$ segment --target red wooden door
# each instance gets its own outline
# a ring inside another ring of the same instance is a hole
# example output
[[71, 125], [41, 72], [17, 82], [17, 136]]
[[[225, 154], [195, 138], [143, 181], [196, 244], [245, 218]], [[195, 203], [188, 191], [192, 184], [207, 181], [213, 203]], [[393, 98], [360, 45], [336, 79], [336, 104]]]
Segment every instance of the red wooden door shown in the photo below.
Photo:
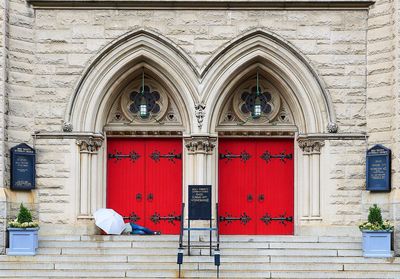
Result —
[[[257, 234], [266, 235], [272, 234], [277, 235], [289, 235], [293, 234], [294, 192], [293, 143], [293, 139], [271, 139], [269, 140], [260, 140], [256, 141], [257, 157], [256, 155], [257, 164], [257, 180], [256, 184], [257, 186], [256, 213], [255, 217], [257, 221]], [[269, 220], [269, 218], [282, 218], [282, 220]], [[285, 155], [292, 156], [292, 158], [285, 158]], [[285, 218], [292, 218], [291, 221]], [[277, 155], [282, 157], [276, 158]]]
[[[145, 192], [146, 196], [146, 226], [151, 229], [160, 231], [164, 234], [179, 234], [180, 226], [179, 220], [174, 220], [173, 216], [180, 216], [182, 195], [182, 141], [179, 139], [165, 139], [163, 140], [148, 140], [146, 147], [146, 188]], [[170, 219], [160, 219], [166, 217]]]
[[[256, 223], [253, 216], [255, 215], [255, 202], [254, 198], [256, 193], [256, 161], [254, 158], [256, 150], [256, 146], [249, 141], [245, 141], [238, 139], [232, 139], [228, 140], [219, 140], [219, 213], [220, 217], [227, 218], [220, 223], [220, 234], [253, 234], [256, 230]], [[239, 218], [243, 217], [242, 221], [234, 220], [231, 218]]]
[[164, 234], [179, 234], [180, 221], [173, 218], [180, 216], [180, 208], [182, 197], [182, 146], [181, 139], [124, 139], [110, 138], [108, 141], [108, 161], [107, 190], [107, 207], [112, 208], [122, 215], [127, 216], [135, 215], [137, 219], [135, 223], [147, 227], [151, 229], [160, 231]]
[[293, 145], [293, 139], [220, 139], [219, 144], [219, 200], [220, 230], [221, 234], [293, 234], [293, 204], [294, 200]]
[[145, 187], [145, 147], [142, 141], [127, 139], [113, 139], [108, 139], [107, 150], [107, 207], [113, 209], [123, 216], [129, 216], [133, 214], [140, 218], [137, 223], [141, 223], [144, 221], [145, 211], [143, 194]]

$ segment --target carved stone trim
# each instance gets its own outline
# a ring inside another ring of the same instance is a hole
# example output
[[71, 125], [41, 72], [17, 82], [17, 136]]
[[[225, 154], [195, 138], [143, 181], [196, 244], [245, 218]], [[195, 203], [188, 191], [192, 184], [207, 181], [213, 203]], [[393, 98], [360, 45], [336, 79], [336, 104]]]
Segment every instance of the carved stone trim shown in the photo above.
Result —
[[62, 126], [62, 131], [65, 132], [72, 132], [73, 130], [73, 126], [71, 122], [63, 121]]
[[102, 145], [103, 140], [101, 139], [88, 138], [86, 139], [78, 139], [76, 142], [79, 147], [80, 147], [80, 152], [87, 152], [94, 153], [98, 151], [98, 150]]
[[189, 138], [185, 140], [185, 146], [191, 154], [192, 153], [209, 153], [213, 151], [216, 145], [216, 140], [215, 138], [201, 137], [192, 137], [194, 138]]
[[330, 133], [337, 133], [338, 131], [338, 127], [337, 123], [333, 122], [329, 122], [327, 126], [327, 131]]
[[303, 139], [298, 139], [298, 144], [304, 153], [320, 153], [321, 148], [325, 145], [325, 142], [321, 140]]
[[197, 103], [199, 104], [195, 104], [195, 115], [197, 119], [198, 128], [201, 129], [203, 124], [203, 122], [205, 115], [205, 111], [206, 105], [201, 103]]

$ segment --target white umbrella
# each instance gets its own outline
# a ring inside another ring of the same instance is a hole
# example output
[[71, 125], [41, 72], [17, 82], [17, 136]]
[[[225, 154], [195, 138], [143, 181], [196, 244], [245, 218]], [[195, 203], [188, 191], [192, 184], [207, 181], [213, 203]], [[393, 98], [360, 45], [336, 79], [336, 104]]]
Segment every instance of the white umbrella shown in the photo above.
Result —
[[108, 234], [121, 234], [125, 227], [125, 224], [123, 219], [121, 215], [120, 215], [112, 209], [102, 208], [101, 208], [94, 213], [95, 223], [96, 225]]

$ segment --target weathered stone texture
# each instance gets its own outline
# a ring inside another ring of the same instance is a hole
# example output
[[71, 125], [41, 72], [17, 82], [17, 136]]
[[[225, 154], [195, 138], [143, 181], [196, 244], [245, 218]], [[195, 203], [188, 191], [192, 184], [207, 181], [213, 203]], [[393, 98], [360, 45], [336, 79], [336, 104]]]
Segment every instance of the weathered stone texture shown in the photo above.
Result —
[[[62, 10], [53, 11], [45, 10], [36, 10], [36, 42], [37, 40], [35, 86], [41, 90], [54, 91], [54, 95], [63, 96], [57, 102], [62, 106], [73, 91], [84, 69], [107, 43], [132, 30], [145, 29], [154, 31], [171, 40], [191, 56], [201, 69], [214, 53], [223, 49], [229, 42], [245, 32], [259, 28], [276, 34], [291, 42], [294, 46], [304, 53], [320, 74], [334, 100], [341, 131], [360, 132], [366, 130], [364, 92], [366, 87], [365, 66], [367, 13], [363, 11], [324, 11], [322, 15], [317, 15], [312, 11], [186, 11], [173, 11], [156, 10], [152, 11], [114, 10], [91, 11], [77, 10], [73, 12]], [[62, 108], [47, 110], [42, 102], [41, 111], [37, 112], [35, 121], [61, 120], [64, 112]], [[60, 129], [51, 124], [50, 128]], [[55, 105], [53, 97], [51, 106]]]
[[322, 162], [323, 167], [327, 169], [326, 173], [328, 177], [322, 178], [326, 181], [329, 181], [328, 186], [323, 187], [326, 198], [326, 219], [331, 225], [346, 226], [357, 226], [362, 216], [362, 194], [365, 187], [365, 159], [364, 155], [366, 142], [363, 140], [332, 140], [327, 142], [324, 151], [327, 155]]
[[[398, 4], [393, 0], [378, 0], [368, 12], [364, 10], [282, 10], [139, 10], [32, 10], [24, 0], [2, 0], [0, 4], [0, 69], [8, 63], [7, 71], [0, 72], [1, 91], [0, 96], [0, 183], [9, 180], [2, 177], [8, 172], [8, 158], [3, 158], [8, 148], [20, 142], [32, 143], [31, 135], [35, 130], [59, 132], [69, 98], [73, 93], [84, 71], [105, 46], [128, 32], [141, 29], [150, 30], [166, 37], [188, 54], [201, 70], [215, 53], [222, 50], [233, 40], [244, 33], [258, 29], [274, 33], [288, 41], [303, 54], [320, 76], [333, 101], [340, 132], [369, 132], [368, 144], [383, 143], [393, 149], [393, 187], [399, 188], [400, 176], [398, 159], [400, 134], [398, 83], [398, 23]], [[323, 193], [331, 210], [327, 215], [331, 224], [354, 226], [365, 216], [369, 205], [375, 202], [381, 202], [386, 216], [397, 219], [400, 214], [399, 206], [380, 195], [365, 193], [365, 151], [367, 147], [364, 141], [332, 141], [326, 147], [331, 157], [326, 162], [328, 171], [321, 178], [332, 186]], [[70, 140], [41, 140], [36, 145], [38, 153], [37, 180], [38, 191], [34, 192], [34, 203], [40, 203], [39, 214], [41, 222], [62, 224], [74, 222], [75, 187], [76, 179], [70, 175], [74, 167], [73, 144]], [[0, 199], [0, 254], [4, 241], [2, 211], [2, 204]], [[395, 191], [391, 196], [395, 201], [400, 201]], [[9, 34], [5, 34], [4, 23], [9, 27]], [[9, 5], [8, 13], [4, 3]]]
[[75, 182], [71, 176], [71, 170], [74, 166], [74, 159], [71, 155], [71, 147], [76, 148], [74, 140], [58, 139], [38, 139], [36, 144], [37, 156], [37, 178], [36, 182], [37, 186], [37, 201], [40, 205], [38, 210], [40, 221], [43, 225], [49, 224], [58, 224], [75, 223], [73, 217], [75, 212], [74, 208], [75, 200]]

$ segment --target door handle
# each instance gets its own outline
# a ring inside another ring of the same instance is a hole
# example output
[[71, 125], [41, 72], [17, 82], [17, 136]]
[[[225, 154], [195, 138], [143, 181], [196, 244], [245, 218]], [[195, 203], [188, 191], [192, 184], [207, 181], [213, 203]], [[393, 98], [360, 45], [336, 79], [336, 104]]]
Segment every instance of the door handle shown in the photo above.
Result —
[[141, 193], [137, 193], [136, 195], [136, 199], [137, 201], [141, 201], [142, 199], [142, 194]]
[[261, 202], [262, 202], [266, 199], [265, 198], [264, 194], [260, 194], [258, 197], [258, 201]]
[[150, 193], [147, 195], [147, 199], [148, 201], [152, 201], [154, 197], [152, 193]]
[[247, 201], [250, 202], [253, 200], [253, 196], [250, 194], [248, 194], [247, 197]]

